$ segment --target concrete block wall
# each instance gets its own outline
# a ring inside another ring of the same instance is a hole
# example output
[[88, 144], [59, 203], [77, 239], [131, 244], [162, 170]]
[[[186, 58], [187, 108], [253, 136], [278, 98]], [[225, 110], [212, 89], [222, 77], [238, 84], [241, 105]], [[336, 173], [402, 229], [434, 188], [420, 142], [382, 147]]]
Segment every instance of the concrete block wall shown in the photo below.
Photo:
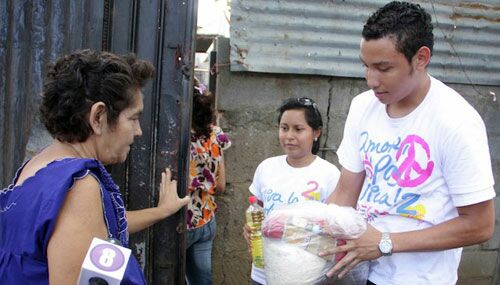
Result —
[[[250, 194], [249, 189], [257, 165], [267, 157], [282, 154], [278, 141], [277, 109], [282, 100], [289, 97], [306, 96], [315, 99], [322, 114], [325, 126], [321, 141], [323, 150], [319, 155], [339, 166], [335, 152], [341, 140], [345, 120], [351, 100], [357, 94], [367, 89], [364, 79], [341, 78], [337, 77], [233, 72], [229, 71], [229, 39], [219, 38], [217, 42], [218, 61], [217, 90], [217, 107], [220, 113], [219, 123], [232, 140], [232, 147], [225, 152], [226, 170], [228, 184], [226, 193], [216, 198], [220, 209], [217, 215], [217, 235], [214, 243], [213, 260], [214, 284], [250, 284], [250, 259], [242, 233], [244, 221], [244, 212], [248, 204], [247, 198]], [[500, 234], [500, 200], [496, 197], [496, 228], [494, 238], [483, 244], [465, 248], [459, 272], [459, 284], [500, 284], [499, 276], [500, 266], [499, 254]], [[488, 130], [490, 149], [496, 182], [495, 188], [498, 196], [500, 189], [500, 101], [494, 101], [490, 91], [500, 95], [500, 87], [460, 85], [450, 85], [463, 95], [476, 108], [483, 118]]]

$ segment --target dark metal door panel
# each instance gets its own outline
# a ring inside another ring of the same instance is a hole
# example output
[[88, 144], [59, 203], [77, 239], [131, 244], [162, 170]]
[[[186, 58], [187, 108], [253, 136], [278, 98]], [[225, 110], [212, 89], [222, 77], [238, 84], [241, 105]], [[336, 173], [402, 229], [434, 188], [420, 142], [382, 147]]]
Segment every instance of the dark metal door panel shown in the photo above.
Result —
[[[113, 167], [113, 176], [118, 178], [125, 194], [127, 209], [137, 209], [154, 206], [157, 202], [157, 191], [162, 171], [167, 167], [171, 168], [178, 183], [179, 195], [184, 196], [187, 188], [188, 156], [191, 98], [190, 88], [194, 54], [193, 50], [197, 1], [117, 1], [113, 2], [112, 24], [113, 28], [109, 39], [111, 50], [122, 54], [126, 46], [140, 57], [154, 63], [157, 68], [157, 75], [154, 81], [144, 88], [144, 111], [141, 121], [143, 136], [137, 139], [133, 146], [126, 165]], [[184, 241], [185, 217], [184, 210], [149, 229], [131, 236], [131, 248], [143, 267], [150, 284], [184, 284], [185, 250]]]
[[[144, 88], [144, 113], [141, 121], [144, 135], [135, 142], [126, 165], [113, 168], [113, 175], [125, 179], [121, 182], [126, 198], [128, 209], [137, 209], [154, 206], [157, 202], [157, 191], [162, 171], [167, 167], [171, 168], [178, 183], [180, 195], [184, 197], [187, 184], [191, 96], [189, 88], [191, 81], [194, 54], [193, 50], [197, 1], [173, 1], [114, 1], [112, 17], [113, 27], [110, 39], [111, 51], [120, 52], [127, 46], [140, 57], [152, 61], [157, 68], [157, 75], [154, 81]], [[149, 229], [131, 236], [131, 247], [143, 266], [147, 278], [150, 284], [184, 284], [185, 249], [184, 244], [185, 215], [183, 210], [175, 215]]]
[[[32, 130], [41, 129], [37, 116], [45, 64], [61, 55], [80, 48], [88, 48], [108, 50], [118, 53], [134, 52], [141, 58], [153, 62], [157, 69], [157, 77], [143, 89], [145, 110], [141, 120], [143, 136], [136, 140], [126, 163], [110, 167], [113, 177], [122, 190], [128, 210], [154, 206], [157, 202], [157, 194], [161, 173], [166, 166], [171, 167], [178, 181], [178, 188], [181, 196], [185, 195], [187, 184], [191, 97], [191, 92], [197, 0], [80, 0], [76, 1], [54, 0], [7, 0], [0, 2], [0, 159], [0, 185], [7, 186], [15, 170], [24, 161], [28, 141], [40, 134]], [[184, 245], [185, 213], [182, 211], [149, 229], [131, 236], [131, 248], [143, 267], [149, 284], [184, 284], [185, 249]]]
[[[194, 52], [196, 25], [196, 14], [197, 1], [165, 1], [162, 10], [165, 14], [162, 21], [165, 28], [161, 31], [160, 51], [161, 55], [162, 69], [159, 75], [159, 95], [158, 106], [159, 110], [157, 134], [156, 140], [158, 144], [155, 153], [157, 159], [156, 163], [157, 179], [161, 170], [166, 166], [172, 167], [178, 179], [178, 185], [184, 197], [187, 187], [187, 179], [189, 171], [189, 156], [191, 113], [191, 88], [194, 65]], [[154, 258], [155, 270], [153, 274], [153, 280], [158, 284], [184, 284], [185, 256], [185, 212], [182, 211], [174, 216], [158, 224], [154, 228], [153, 249], [156, 254]], [[168, 280], [174, 276], [175, 280]]]

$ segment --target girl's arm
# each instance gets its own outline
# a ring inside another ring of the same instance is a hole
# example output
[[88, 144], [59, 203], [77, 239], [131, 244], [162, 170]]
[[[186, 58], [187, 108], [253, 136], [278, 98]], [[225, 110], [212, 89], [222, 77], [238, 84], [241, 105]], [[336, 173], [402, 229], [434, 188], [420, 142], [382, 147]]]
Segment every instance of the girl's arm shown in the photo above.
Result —
[[225, 166], [224, 157], [221, 150], [221, 159], [218, 168], [218, 173], [216, 176], [216, 192], [219, 194], [223, 193], [225, 191], [226, 183]]

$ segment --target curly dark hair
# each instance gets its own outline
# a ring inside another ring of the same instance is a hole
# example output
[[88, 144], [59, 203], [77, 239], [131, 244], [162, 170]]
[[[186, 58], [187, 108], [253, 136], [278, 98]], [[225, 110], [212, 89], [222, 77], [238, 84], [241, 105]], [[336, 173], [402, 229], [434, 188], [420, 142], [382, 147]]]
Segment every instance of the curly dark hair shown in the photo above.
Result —
[[420, 47], [425, 46], [429, 48], [432, 55], [434, 41], [433, 28], [431, 17], [420, 5], [404, 2], [393, 1], [385, 5], [370, 16], [363, 28], [362, 35], [365, 40], [380, 39], [384, 37], [395, 37], [396, 43], [396, 50], [404, 54], [410, 64], [412, 59]]
[[[290, 98], [285, 100], [278, 109], [279, 114], [278, 119], [278, 124], [280, 124], [283, 113], [288, 110], [304, 110], [305, 118], [308, 125], [314, 130], [321, 130], [323, 126], [322, 118], [318, 108], [315, 102], [311, 99], [306, 97], [300, 98]], [[318, 139], [313, 142], [312, 151], [313, 154], [317, 154], [319, 150], [320, 146], [320, 139], [322, 133], [321, 132]]]
[[203, 94], [195, 87], [193, 91], [192, 127], [194, 134], [195, 138], [209, 138], [212, 130], [212, 124], [214, 117], [214, 97], [212, 93], [208, 92]]
[[154, 75], [155, 69], [151, 63], [137, 59], [134, 54], [118, 55], [108, 52], [85, 49], [77, 51], [59, 58], [54, 63], [49, 65], [47, 75], [43, 87], [40, 110], [41, 120], [51, 135], [58, 140], [68, 142], [84, 142], [93, 131], [86, 118], [93, 104], [97, 102], [102, 102], [106, 105], [107, 119], [111, 127], [115, 126], [120, 112], [129, 106], [133, 101], [133, 96], [136, 90], [143, 87]]

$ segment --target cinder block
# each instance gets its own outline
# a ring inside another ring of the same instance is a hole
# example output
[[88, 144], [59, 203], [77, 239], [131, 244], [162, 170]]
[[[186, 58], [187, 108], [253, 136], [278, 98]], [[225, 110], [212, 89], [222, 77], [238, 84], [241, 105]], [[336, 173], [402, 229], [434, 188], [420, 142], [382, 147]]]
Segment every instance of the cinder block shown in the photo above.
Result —
[[489, 278], [464, 278], [466, 279], [459, 278], [457, 285], [492, 285], [493, 279]]
[[[497, 191], [497, 197], [495, 197], [495, 201], [496, 217], [496, 221], [499, 222], [500, 222], [500, 209], [499, 211], [500, 207], [500, 191]], [[498, 172], [493, 172], [496, 173]]]
[[481, 244], [478, 244], [469, 246], [463, 248], [463, 252], [476, 252], [481, 250], [482, 249]]
[[471, 279], [476, 278], [480, 279], [485, 278], [485, 279], [494, 277], [495, 272], [498, 262], [498, 251], [467, 251], [463, 252], [461, 262], [459, 268], [459, 275], [461, 279]]

